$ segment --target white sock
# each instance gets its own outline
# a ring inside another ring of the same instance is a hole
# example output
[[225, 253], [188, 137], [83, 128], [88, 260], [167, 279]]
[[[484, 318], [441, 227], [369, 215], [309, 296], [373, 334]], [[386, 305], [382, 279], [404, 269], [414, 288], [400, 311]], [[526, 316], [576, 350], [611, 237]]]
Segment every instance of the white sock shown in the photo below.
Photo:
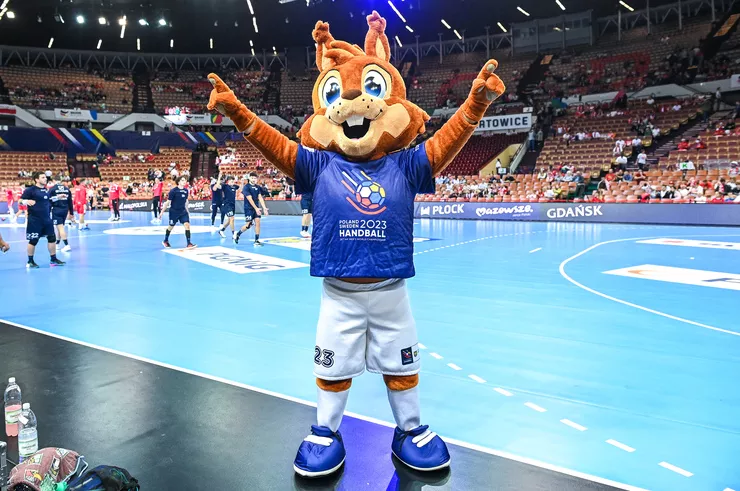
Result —
[[317, 425], [330, 428], [333, 432], [337, 431], [340, 425], [345, 408], [347, 403], [349, 391], [335, 392], [328, 391], [318, 388], [317, 411]]
[[417, 386], [403, 391], [394, 391], [387, 389], [389, 401], [395, 420], [399, 428], [405, 432], [420, 426], [420, 406], [418, 390]]

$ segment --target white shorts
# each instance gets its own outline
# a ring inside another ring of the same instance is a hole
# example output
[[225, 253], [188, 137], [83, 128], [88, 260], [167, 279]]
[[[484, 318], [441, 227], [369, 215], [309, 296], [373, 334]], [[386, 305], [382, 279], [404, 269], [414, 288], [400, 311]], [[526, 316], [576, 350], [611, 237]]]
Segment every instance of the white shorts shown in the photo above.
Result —
[[412, 375], [418, 373], [420, 369], [418, 341], [415, 322], [412, 315], [405, 280], [393, 279], [374, 284], [354, 284], [331, 278], [324, 278], [314, 359], [315, 366], [314, 373], [316, 377], [326, 380], [340, 380], [357, 377], [366, 370], [386, 375]]

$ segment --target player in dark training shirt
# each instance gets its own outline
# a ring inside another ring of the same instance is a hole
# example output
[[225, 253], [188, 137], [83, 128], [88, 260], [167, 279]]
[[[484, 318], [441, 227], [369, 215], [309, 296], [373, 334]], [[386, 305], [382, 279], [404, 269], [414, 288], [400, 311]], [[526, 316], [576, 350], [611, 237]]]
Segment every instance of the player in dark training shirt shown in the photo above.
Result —
[[188, 249], [196, 247], [191, 241], [191, 235], [189, 218], [189, 214], [187, 207], [189, 192], [185, 187], [189, 178], [184, 176], [180, 176], [177, 181], [178, 185], [169, 191], [167, 203], [164, 204], [163, 212], [169, 208], [169, 225], [165, 233], [165, 238], [162, 243], [165, 248], [171, 247], [169, 241], [170, 234], [176, 224], [180, 223], [184, 225]]
[[244, 198], [244, 209], [246, 222], [235, 236], [234, 240], [237, 244], [242, 233], [249, 229], [254, 221], [255, 227], [255, 245], [262, 245], [259, 241], [261, 217], [263, 213], [267, 216], [268, 210], [263, 197], [263, 190], [261, 186], [257, 184], [257, 173], [253, 172], [249, 176], [249, 181], [244, 187], [242, 191]]
[[226, 183], [222, 184], [220, 180], [214, 185], [214, 190], [220, 190], [223, 196], [222, 201], [222, 213], [224, 213], [226, 218], [219, 230], [219, 234], [222, 238], [226, 237], [224, 233], [227, 227], [231, 228], [233, 238], [236, 238], [234, 218], [236, 203], [236, 196], [238, 189], [238, 185], [234, 184], [234, 176], [226, 176]]
[[211, 226], [215, 226], [215, 219], [219, 210], [221, 213], [221, 225], [223, 225], [224, 221], [225, 214], [222, 203], [223, 197], [223, 193], [221, 189], [216, 187], [217, 183], [220, 183], [221, 179], [221, 173], [219, 173], [218, 179], [214, 180], [212, 179], [210, 187], [212, 195], [211, 214]]
[[65, 243], [62, 252], [69, 252], [71, 249], [68, 242], [65, 223], [68, 218], [74, 218], [73, 207], [72, 193], [69, 187], [70, 181], [70, 177], [64, 177], [61, 183], [55, 183], [52, 177], [52, 187], [48, 190], [49, 198], [51, 203], [52, 221], [56, 229], [57, 235], [56, 245], [60, 246], [60, 239]]
[[34, 260], [35, 249], [41, 237], [46, 237], [48, 249], [51, 257], [50, 266], [64, 265], [65, 263], [56, 257], [56, 237], [54, 231], [54, 227], [51, 216], [51, 205], [46, 187], [47, 181], [46, 175], [36, 171], [32, 176], [35, 184], [25, 189], [21, 197], [20, 203], [27, 206], [27, 218], [26, 237], [29, 242], [27, 247], [28, 257], [27, 268], [34, 269], [39, 267]]

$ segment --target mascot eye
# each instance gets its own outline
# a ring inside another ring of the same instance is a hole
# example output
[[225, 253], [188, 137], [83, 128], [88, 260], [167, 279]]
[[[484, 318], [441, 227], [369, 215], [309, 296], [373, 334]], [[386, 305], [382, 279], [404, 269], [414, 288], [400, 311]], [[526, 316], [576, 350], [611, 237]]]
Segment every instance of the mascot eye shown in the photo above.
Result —
[[339, 81], [336, 77], [333, 76], [328, 78], [324, 84], [323, 88], [323, 92], [322, 96], [327, 106], [331, 105], [334, 102], [340, 97], [341, 91], [341, 87]]
[[366, 74], [364, 82], [364, 91], [369, 95], [380, 98], [384, 98], [387, 88], [386, 80], [378, 71], [372, 70]]

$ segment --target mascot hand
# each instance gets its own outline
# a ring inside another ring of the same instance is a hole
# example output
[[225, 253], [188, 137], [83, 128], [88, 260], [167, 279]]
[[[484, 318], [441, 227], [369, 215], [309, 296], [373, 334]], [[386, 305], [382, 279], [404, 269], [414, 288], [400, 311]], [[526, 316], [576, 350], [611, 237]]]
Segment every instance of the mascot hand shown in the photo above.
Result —
[[241, 132], [247, 131], [257, 116], [239, 101], [232, 90], [215, 74], [212, 73], [208, 75], [208, 79], [214, 88], [211, 93], [207, 108], [211, 111], [216, 110], [233, 121], [237, 129]]
[[482, 118], [486, 110], [490, 104], [505, 92], [506, 88], [503, 82], [494, 72], [498, 66], [498, 62], [492, 58], [484, 66], [478, 76], [473, 82], [470, 94], [465, 104], [467, 107], [465, 113], [466, 117], [476, 123]]

